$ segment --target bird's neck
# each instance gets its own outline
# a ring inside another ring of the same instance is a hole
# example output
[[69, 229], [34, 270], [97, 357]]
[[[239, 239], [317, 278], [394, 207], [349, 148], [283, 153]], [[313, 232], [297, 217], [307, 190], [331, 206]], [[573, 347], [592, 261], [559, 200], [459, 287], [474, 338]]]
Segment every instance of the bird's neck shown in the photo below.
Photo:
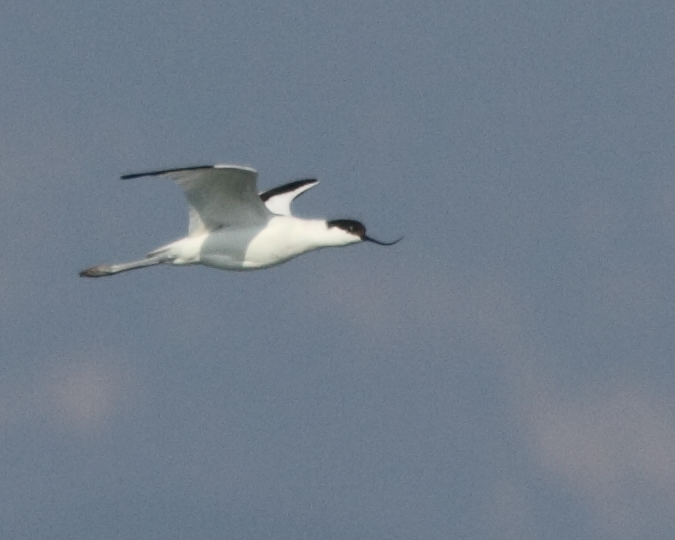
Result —
[[342, 245], [341, 239], [337, 235], [333, 235], [327, 225], [327, 221], [322, 219], [303, 219], [292, 216], [279, 216], [272, 219], [279, 220], [278, 225], [279, 228], [287, 238], [294, 238], [299, 245], [306, 246], [307, 249], [314, 249], [333, 246]]

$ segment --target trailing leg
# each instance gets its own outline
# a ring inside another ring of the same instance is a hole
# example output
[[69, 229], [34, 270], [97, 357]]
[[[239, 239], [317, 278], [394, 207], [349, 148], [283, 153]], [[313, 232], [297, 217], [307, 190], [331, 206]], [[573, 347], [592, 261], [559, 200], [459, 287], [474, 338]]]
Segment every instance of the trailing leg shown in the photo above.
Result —
[[163, 263], [168, 261], [167, 257], [160, 255], [150, 256], [140, 260], [127, 263], [108, 265], [99, 265], [88, 268], [79, 273], [79, 277], [91, 277], [89, 278], [110, 276], [127, 271]]

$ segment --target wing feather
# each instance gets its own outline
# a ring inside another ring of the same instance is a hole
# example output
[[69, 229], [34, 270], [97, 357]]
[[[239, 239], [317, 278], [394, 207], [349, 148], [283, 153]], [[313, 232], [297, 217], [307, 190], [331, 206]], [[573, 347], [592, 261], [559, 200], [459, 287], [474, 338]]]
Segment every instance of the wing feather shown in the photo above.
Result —
[[274, 214], [281, 215], [291, 216], [291, 204], [295, 198], [320, 182], [316, 179], [302, 179], [282, 185], [264, 192], [260, 194], [260, 198], [265, 204], [269, 211]]
[[272, 215], [258, 195], [256, 190], [257, 172], [253, 169], [232, 165], [215, 165], [163, 170], [125, 175], [122, 179], [130, 179], [145, 176], [164, 176], [175, 180], [182, 188], [190, 206], [189, 219], [189, 237], [223, 228], [241, 228], [263, 226], [268, 222]]

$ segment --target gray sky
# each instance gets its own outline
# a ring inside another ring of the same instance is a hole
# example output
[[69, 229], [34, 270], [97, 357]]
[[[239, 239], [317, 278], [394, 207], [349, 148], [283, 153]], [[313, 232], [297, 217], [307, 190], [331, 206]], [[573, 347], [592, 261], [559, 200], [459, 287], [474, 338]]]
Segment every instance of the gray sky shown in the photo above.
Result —
[[[185, 539], [239, 538], [310, 539], [654, 539], [675, 537], [675, 331], [675, 150], [675, 13], [671, 2], [392, 1], [388, 2], [110, 2], [37, 0], [0, 6], [0, 225], [3, 256], [0, 260], [0, 529], [2, 539]], [[257, 167], [262, 190], [296, 178], [317, 176], [322, 182], [293, 207], [300, 216], [361, 219], [375, 238], [406, 238], [393, 248], [362, 245], [313, 253], [272, 270], [232, 274], [205, 268], [151, 268], [103, 280], [81, 280], [76, 271], [96, 263], [128, 261], [185, 233], [188, 213], [179, 188], [161, 178], [120, 182], [119, 174], [218, 161]]]

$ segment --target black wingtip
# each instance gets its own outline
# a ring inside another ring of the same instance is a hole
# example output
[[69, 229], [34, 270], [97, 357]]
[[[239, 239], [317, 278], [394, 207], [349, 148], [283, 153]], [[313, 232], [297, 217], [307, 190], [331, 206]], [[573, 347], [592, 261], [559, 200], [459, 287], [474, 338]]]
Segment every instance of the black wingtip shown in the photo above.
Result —
[[120, 178], [124, 180], [139, 178], [149, 176], [159, 176], [176, 172], [193, 170], [206, 169], [210, 169], [214, 168], [214, 165], [202, 165], [198, 166], [195, 166], [176, 168], [153, 171], [139, 173], [135, 173], [123, 175]]
[[273, 188], [260, 194], [261, 199], [264, 203], [272, 197], [297, 190], [299, 188], [308, 184], [314, 184], [318, 183], [318, 179], [314, 178], [307, 178], [298, 180]]

